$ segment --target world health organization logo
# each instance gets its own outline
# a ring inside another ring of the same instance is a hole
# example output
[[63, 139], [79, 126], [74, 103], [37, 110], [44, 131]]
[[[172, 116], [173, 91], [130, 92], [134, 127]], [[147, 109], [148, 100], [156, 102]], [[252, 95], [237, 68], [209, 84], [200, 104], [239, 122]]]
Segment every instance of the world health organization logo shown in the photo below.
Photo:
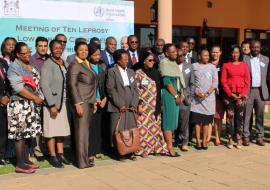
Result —
[[104, 8], [103, 8], [99, 6], [97, 7], [95, 7], [94, 10], [94, 15], [98, 17], [103, 17], [105, 12]]
[[4, 15], [7, 16], [19, 16], [20, 3], [19, 0], [4, 0], [3, 9]]

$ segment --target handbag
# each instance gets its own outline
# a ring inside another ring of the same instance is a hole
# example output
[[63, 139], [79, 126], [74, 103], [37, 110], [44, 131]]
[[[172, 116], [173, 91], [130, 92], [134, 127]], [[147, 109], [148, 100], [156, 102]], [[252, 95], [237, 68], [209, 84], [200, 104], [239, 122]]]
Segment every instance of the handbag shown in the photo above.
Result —
[[[141, 148], [140, 143], [139, 129], [137, 128], [127, 129], [123, 131], [119, 131], [119, 126], [124, 113], [121, 113], [118, 121], [116, 127], [114, 136], [115, 138], [115, 142], [118, 152], [121, 156], [138, 151]], [[137, 127], [137, 122], [135, 114], [134, 110], [133, 112], [132, 110], [134, 117]]]

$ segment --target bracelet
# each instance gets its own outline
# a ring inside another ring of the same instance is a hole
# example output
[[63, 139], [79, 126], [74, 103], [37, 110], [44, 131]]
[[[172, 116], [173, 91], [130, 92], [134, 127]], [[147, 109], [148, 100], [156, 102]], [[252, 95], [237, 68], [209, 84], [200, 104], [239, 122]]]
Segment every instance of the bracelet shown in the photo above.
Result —
[[179, 95], [177, 93], [174, 97], [175, 99], [179, 97]]

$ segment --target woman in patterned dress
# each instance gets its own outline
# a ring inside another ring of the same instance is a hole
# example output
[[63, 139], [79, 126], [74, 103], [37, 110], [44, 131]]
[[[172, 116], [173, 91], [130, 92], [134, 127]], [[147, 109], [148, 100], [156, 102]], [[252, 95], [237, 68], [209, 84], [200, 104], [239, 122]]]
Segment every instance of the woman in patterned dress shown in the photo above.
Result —
[[139, 93], [139, 102], [138, 109], [139, 115], [137, 119], [139, 130], [140, 128], [140, 134], [141, 150], [137, 154], [143, 156], [141, 157], [146, 157], [150, 154], [165, 154], [168, 152], [167, 147], [161, 128], [161, 93], [160, 74], [158, 70], [153, 67], [155, 62], [153, 53], [147, 52], [142, 52], [140, 59], [140, 69], [136, 71], [136, 80]]
[[41, 109], [41, 105], [43, 102], [43, 96], [41, 92], [39, 84], [40, 76], [37, 70], [29, 64], [31, 53], [29, 48], [24, 42], [18, 42], [15, 47], [15, 53], [16, 57], [15, 61], [11, 63], [8, 72], [8, 78], [10, 82], [12, 89], [12, 94], [10, 98], [10, 102], [8, 106], [8, 139], [15, 139], [15, 146], [17, 162], [16, 167], [16, 172], [25, 173], [33, 173], [39, 166], [33, 163], [29, 159], [29, 148], [27, 145], [26, 141], [36, 137], [36, 136], [42, 132], [41, 119], [40, 113]]

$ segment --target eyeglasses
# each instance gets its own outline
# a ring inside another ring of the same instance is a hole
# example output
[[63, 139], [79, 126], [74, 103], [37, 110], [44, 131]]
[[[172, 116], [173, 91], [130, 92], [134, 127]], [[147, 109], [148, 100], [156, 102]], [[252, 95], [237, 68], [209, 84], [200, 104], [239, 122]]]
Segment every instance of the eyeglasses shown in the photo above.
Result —
[[67, 41], [60, 40], [56, 40], [60, 43], [65, 43], [66, 45]]
[[129, 43], [134, 44], [132, 43], [138, 44], [138, 41], [132, 41]]
[[149, 59], [146, 61], [150, 62], [154, 62], [154, 59]]
[[32, 52], [30, 50], [29, 52], [21, 53], [18, 54], [25, 56], [26, 55], [31, 55]]
[[188, 44], [190, 44], [194, 45], [196, 43], [194, 42], [188, 42]]

